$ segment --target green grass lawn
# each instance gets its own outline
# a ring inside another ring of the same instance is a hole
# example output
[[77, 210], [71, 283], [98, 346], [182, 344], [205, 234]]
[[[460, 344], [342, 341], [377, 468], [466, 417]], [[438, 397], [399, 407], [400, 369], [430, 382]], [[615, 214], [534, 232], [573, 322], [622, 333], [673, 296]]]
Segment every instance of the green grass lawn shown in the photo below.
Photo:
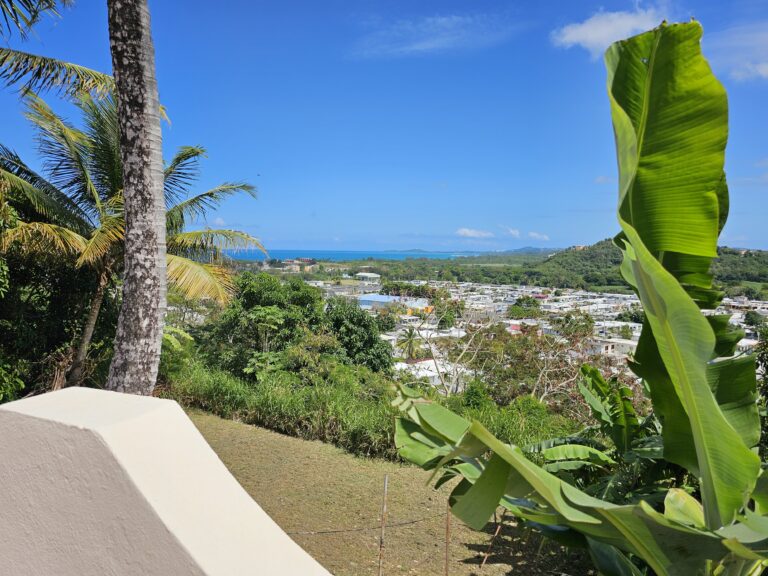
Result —
[[[437, 492], [427, 485], [429, 474], [417, 468], [382, 460], [356, 457], [330, 445], [286, 436], [260, 428], [224, 419], [192, 409], [188, 415], [234, 476], [271, 517], [306, 550], [336, 576], [359, 576], [377, 573], [380, 511], [384, 475], [389, 474], [388, 527], [386, 531], [383, 573], [388, 576], [399, 574], [444, 575], [446, 489]], [[495, 576], [505, 574], [537, 575], [552, 574], [575, 576], [589, 575], [588, 564], [581, 555], [564, 551], [528, 532], [505, 526], [485, 567], [481, 571], [479, 565], [496, 525], [490, 524], [484, 533], [473, 531], [452, 517], [449, 574], [457, 576]], [[315, 534], [311, 532], [346, 530], [350, 531]], [[421, 521], [403, 526], [396, 525], [413, 520]]]

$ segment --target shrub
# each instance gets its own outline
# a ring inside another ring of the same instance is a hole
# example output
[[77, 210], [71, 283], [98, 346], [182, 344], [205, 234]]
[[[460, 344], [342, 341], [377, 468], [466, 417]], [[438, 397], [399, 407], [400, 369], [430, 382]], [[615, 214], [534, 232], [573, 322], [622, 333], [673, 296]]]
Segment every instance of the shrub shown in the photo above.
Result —
[[[259, 383], [247, 382], [219, 369], [209, 368], [198, 361], [191, 361], [182, 372], [173, 374], [167, 394], [184, 405], [203, 409], [220, 416], [271, 429], [288, 435], [331, 443], [354, 454], [395, 459], [397, 455], [393, 440], [393, 421], [396, 411], [390, 406], [392, 381], [380, 374], [360, 366], [349, 366], [327, 357], [312, 369], [295, 373], [282, 370], [270, 373]], [[442, 401], [456, 406], [457, 411], [484, 423], [499, 437], [509, 442], [530, 443], [552, 436], [566, 435], [575, 431], [576, 425], [563, 417], [549, 413], [545, 405], [530, 397], [517, 398], [510, 406], [499, 408], [491, 401], [479, 401], [479, 392], [471, 386], [469, 396], [459, 395]]]

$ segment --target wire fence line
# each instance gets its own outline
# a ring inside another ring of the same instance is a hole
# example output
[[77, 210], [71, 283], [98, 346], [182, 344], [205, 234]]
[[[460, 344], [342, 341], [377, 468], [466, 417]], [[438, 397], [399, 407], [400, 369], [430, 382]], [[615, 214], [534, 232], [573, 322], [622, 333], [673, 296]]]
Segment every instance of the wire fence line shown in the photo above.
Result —
[[[285, 531], [289, 535], [318, 535], [327, 534], [348, 533], [369, 531], [380, 530], [380, 525], [357, 528], [348, 528], [321, 530], [295, 531]], [[387, 529], [410, 525], [419, 523], [445, 516], [447, 512], [443, 512], [432, 515], [395, 523], [387, 523]]]

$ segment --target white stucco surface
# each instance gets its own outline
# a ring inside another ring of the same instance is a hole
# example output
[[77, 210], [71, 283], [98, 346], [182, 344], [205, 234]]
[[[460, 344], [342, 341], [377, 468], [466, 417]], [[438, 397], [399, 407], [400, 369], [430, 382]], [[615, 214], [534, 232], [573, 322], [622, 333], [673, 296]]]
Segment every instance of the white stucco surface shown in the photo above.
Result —
[[0, 573], [17, 575], [96, 576], [129, 575], [155, 576], [198, 575], [330, 576], [328, 572], [291, 540], [237, 483], [175, 401], [80, 388], [71, 388], [1, 405], [0, 408]]

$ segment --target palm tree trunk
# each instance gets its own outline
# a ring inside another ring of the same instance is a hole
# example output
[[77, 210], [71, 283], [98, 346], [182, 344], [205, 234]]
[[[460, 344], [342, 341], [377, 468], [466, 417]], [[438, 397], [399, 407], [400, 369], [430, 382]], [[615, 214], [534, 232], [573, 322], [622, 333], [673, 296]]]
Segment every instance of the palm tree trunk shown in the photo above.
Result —
[[83, 331], [73, 363], [65, 384], [66, 387], [80, 385], [82, 380], [84, 364], [102, 304], [106, 288], [110, 274], [106, 267], [100, 274], [98, 286], [91, 300], [90, 307]]
[[146, 0], [107, 0], [110, 43], [117, 96], [125, 207], [125, 267], [122, 304], [116, 334], [113, 358], [106, 387], [116, 391], [147, 395], [151, 394], [155, 386], [160, 356], [166, 300], [165, 212], [159, 102], [155, 71], [154, 51], [150, 30], [150, 17]]

